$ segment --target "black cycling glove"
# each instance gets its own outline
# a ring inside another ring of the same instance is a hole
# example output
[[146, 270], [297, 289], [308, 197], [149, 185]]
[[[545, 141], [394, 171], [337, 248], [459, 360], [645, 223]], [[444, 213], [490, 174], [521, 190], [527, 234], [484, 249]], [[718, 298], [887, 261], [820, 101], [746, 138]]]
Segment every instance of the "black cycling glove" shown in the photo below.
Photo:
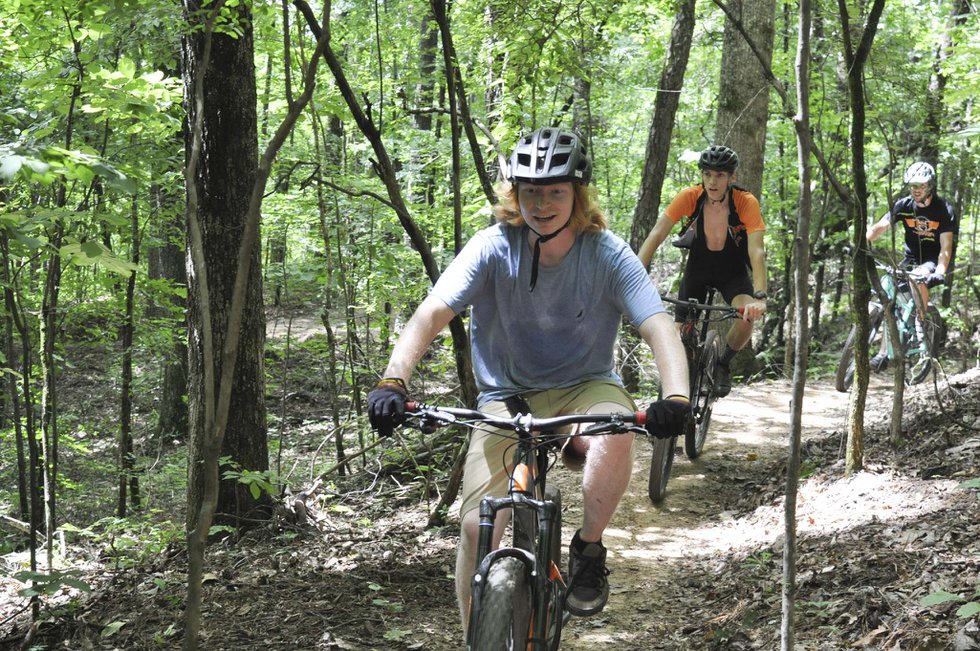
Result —
[[647, 409], [645, 427], [650, 434], [658, 438], [670, 438], [682, 435], [685, 422], [690, 411], [690, 405], [687, 400], [669, 398], [653, 402]]
[[935, 286], [942, 285], [945, 281], [945, 274], [934, 272], [927, 275], [924, 280], [928, 288], [937, 287]]
[[369, 422], [372, 428], [378, 431], [379, 435], [383, 437], [393, 436], [394, 428], [404, 423], [407, 397], [407, 392], [404, 382], [399, 378], [385, 378], [377, 384], [367, 397]]

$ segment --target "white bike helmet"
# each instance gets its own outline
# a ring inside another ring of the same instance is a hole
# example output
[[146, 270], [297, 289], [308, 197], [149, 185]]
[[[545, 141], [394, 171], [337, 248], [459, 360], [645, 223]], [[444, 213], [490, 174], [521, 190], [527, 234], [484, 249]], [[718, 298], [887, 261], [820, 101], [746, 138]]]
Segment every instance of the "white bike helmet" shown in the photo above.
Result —
[[932, 165], [926, 162], [916, 162], [907, 169], [904, 176], [904, 182], [911, 185], [926, 184], [931, 188], [935, 187], [936, 183], [936, 175], [935, 170]]

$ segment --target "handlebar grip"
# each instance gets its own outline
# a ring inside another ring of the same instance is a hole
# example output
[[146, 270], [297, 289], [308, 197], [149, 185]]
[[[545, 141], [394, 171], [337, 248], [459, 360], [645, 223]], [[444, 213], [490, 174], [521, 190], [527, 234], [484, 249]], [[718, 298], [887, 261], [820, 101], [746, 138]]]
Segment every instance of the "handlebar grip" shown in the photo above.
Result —
[[645, 411], [635, 411], [634, 414], [634, 423], [641, 426], [645, 426], [647, 418], [647, 415]]
[[406, 401], [405, 406], [406, 411], [415, 411], [418, 407], [419, 405], [420, 404], [414, 401]]

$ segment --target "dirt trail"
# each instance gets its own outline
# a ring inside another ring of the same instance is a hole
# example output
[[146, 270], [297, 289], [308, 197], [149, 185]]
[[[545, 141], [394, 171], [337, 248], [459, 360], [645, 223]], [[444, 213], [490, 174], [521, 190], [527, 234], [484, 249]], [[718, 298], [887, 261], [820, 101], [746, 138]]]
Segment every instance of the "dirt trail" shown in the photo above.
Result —
[[[702, 558], [761, 540], [773, 541], [783, 533], [781, 527], [770, 529], [735, 527], [732, 513], [725, 511], [725, 495], [740, 490], [739, 479], [753, 474], [751, 467], [787, 455], [791, 392], [790, 382], [776, 381], [735, 388], [729, 396], [717, 402], [703, 455], [693, 462], [678, 448], [665, 499], [658, 507], [651, 504], [646, 493], [651, 446], [645, 441], [637, 441], [637, 458], [630, 487], [603, 539], [609, 551], [611, 597], [605, 611], [597, 617], [571, 620], [563, 639], [562, 650], [583, 651], [599, 648], [632, 649], [683, 648], [665, 638], [685, 624], [682, 610], [673, 601], [697, 596], [679, 594], [675, 585], [685, 559]], [[847, 397], [823, 382], [807, 386], [803, 415], [804, 441], [808, 434], [843, 428]], [[577, 499], [578, 477], [556, 472], [566, 495], [565, 538], [570, 538], [581, 519], [581, 499]]]

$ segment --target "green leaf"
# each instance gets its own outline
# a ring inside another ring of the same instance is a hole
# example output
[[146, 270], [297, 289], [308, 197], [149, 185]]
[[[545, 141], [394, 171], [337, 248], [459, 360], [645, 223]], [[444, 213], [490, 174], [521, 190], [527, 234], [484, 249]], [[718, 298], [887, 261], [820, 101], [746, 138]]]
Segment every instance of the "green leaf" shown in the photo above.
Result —
[[62, 584], [67, 586], [72, 587], [82, 592], [91, 592], [92, 588], [87, 582], [77, 579], [67, 578], [63, 578], [61, 581]]
[[101, 637], [106, 638], [111, 637], [117, 633], [118, 633], [121, 628], [126, 625], [127, 622], [123, 621], [115, 621], [105, 626], [101, 633]]
[[384, 634], [384, 638], [387, 640], [396, 641], [400, 641], [406, 637], [412, 634], [412, 630], [396, 629], [388, 629]]
[[980, 477], [972, 479], [962, 482], [956, 487], [962, 489], [966, 489], [975, 488], [980, 489]]
[[980, 613], [980, 602], [968, 602], [959, 608], [956, 612], [956, 616], [959, 618], [969, 618]]
[[97, 242], [89, 240], [81, 243], [81, 253], [90, 258], [97, 258], [101, 256], [103, 252], [102, 246]]
[[129, 79], [134, 79], [136, 72], [136, 67], [133, 61], [126, 57], [122, 57], [119, 61], [117, 68], [119, 72]]
[[958, 595], [943, 591], [931, 593], [920, 600], [920, 605], [927, 606], [937, 605], [951, 601], [962, 601], [962, 597]]

